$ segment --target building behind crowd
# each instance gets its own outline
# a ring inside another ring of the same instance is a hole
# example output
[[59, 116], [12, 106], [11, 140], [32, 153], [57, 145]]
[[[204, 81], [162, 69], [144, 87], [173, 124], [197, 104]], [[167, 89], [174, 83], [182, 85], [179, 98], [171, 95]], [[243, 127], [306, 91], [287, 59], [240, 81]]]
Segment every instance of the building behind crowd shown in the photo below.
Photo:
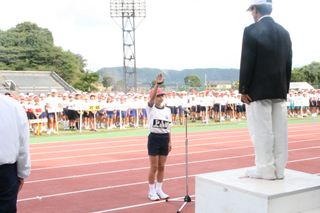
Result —
[[8, 92], [13, 93], [34, 93], [32, 94], [49, 93], [53, 88], [60, 92], [75, 92], [76, 90], [53, 71], [6, 71], [0, 70], [0, 93], [4, 94], [4, 93]]

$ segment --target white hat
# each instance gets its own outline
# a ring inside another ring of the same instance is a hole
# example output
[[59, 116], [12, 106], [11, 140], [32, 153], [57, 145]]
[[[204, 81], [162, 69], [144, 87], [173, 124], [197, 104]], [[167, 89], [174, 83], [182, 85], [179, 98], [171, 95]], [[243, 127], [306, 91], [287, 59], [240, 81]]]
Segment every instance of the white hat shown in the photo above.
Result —
[[57, 89], [51, 89], [51, 93], [57, 93]]
[[262, 4], [268, 5], [272, 5], [272, 0], [251, 0], [251, 2], [250, 7], [246, 10], [251, 10], [251, 7], [254, 5], [264, 5]]

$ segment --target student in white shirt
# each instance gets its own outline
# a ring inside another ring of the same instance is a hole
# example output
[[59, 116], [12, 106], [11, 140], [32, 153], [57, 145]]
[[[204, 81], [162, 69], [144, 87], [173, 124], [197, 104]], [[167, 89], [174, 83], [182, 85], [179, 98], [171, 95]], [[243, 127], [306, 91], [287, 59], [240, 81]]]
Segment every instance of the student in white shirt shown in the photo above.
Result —
[[147, 126], [147, 113], [146, 109], [148, 101], [148, 96], [146, 95], [144, 95], [140, 103], [142, 106], [141, 105], [141, 110], [140, 114], [142, 126], [145, 127]]
[[105, 106], [106, 113], [105, 115], [106, 119], [106, 123], [107, 129], [111, 129], [115, 127], [114, 124], [116, 112], [115, 107], [115, 103], [113, 99], [113, 97], [109, 96], [108, 95]]
[[58, 130], [58, 124], [57, 126], [58, 118], [58, 112], [62, 112], [62, 104], [60, 99], [57, 95], [57, 91], [56, 89], [52, 89], [51, 91], [51, 95], [46, 99], [46, 107], [48, 119], [48, 129], [47, 134], [49, 135], [52, 133], [56, 134]]
[[150, 164], [149, 177], [148, 175], [149, 189], [148, 198], [153, 201], [169, 198], [169, 195], [165, 194], [162, 189], [162, 185], [164, 177], [165, 164], [167, 159], [168, 154], [171, 150], [171, 138], [170, 129], [172, 121], [171, 112], [169, 108], [163, 105], [164, 97], [164, 92], [158, 86], [164, 82], [163, 74], [159, 74], [156, 79], [156, 84], [150, 95], [150, 99], [148, 103], [147, 110], [149, 125], [148, 125], [150, 133], [148, 137], [148, 152]]

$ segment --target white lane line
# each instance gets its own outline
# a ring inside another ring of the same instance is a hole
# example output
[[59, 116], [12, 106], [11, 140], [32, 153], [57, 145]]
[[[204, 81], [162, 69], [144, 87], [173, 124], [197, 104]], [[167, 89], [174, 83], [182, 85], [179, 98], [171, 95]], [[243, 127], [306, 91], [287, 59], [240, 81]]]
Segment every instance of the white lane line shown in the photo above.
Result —
[[[105, 149], [122, 148], [126, 148], [140, 146], [146, 146], [146, 142], [142, 143], [130, 143], [127, 140], [128, 144], [122, 145], [108, 146], [96, 147], [77, 149], [66, 149], [57, 151], [37, 152], [31, 152], [32, 156], [47, 154], [63, 153], [76, 152], [81, 151], [98, 150]], [[198, 137], [193, 139], [189, 139], [189, 141], [199, 141], [206, 139], [222, 139], [231, 138], [248, 137], [247, 133], [246, 135], [236, 135], [220, 137], [215, 137], [211, 135], [209, 135], [213, 137], [206, 137], [200, 138]], [[302, 134], [294, 135], [290, 135], [289, 138], [299, 136], [319, 135], [320, 135], [320, 131], [319, 133]], [[177, 138], [174, 138], [173, 142], [176, 144], [179, 143], [183, 143], [184, 141], [182, 137], [181, 136], [182, 139], [181, 140], [177, 140]], [[85, 145], [87, 146], [94, 145], [89, 143]], [[139, 142], [142, 140], [133, 140]], [[243, 141], [247, 141], [248, 139], [246, 140], [240, 140]], [[76, 147], [71, 147], [74, 148]]]
[[[54, 194], [48, 195], [39, 195], [35, 197], [31, 197], [27, 198], [19, 199], [18, 202], [21, 202], [35, 200], [49, 198], [53, 197], [64, 196], [68, 195], [77, 194], [81, 193], [98, 191], [112, 189], [126, 187], [139, 185], [149, 183], [146, 181], [140, 181], [142, 182], [137, 182], [124, 184], [116, 185], [112, 185], [104, 187], [92, 188], [90, 189], [80, 190], [68, 192]], [[164, 179], [164, 181], [166, 181], [175, 180], [185, 178], [185, 176], [177, 176], [179, 177], [175, 177]], [[188, 177], [193, 177], [196, 175], [191, 175]]]
[[[41, 159], [37, 159], [31, 161], [33, 162], [45, 161], [54, 160], [73, 159], [76, 158], [84, 158], [96, 156], [116, 155], [121, 154], [130, 153], [145, 152], [146, 154], [146, 148], [142, 149], [133, 150], [123, 151], [125, 150], [114, 152], [105, 153], [93, 154], [79, 155], [60, 157], [47, 158]], [[189, 145], [189, 147], [194, 147], [211, 145], [222, 144], [227, 144], [235, 142], [237, 143], [240, 142], [249, 142], [247, 138], [243, 140], [226, 141], [220, 142], [213, 142], [197, 144], [193, 145], [193, 144]], [[181, 146], [174, 146], [174, 148], [177, 148], [184, 147], [184, 145], [179, 145]], [[203, 141], [203, 139], [195, 139], [191, 141]], [[138, 145], [136, 144], [132, 145], [135, 147]], [[146, 147], [146, 143], [145, 142], [144, 147]], [[33, 154], [30, 155], [33, 156]], [[207, 138], [210, 139], [212, 138]], [[189, 143], [190, 144], [190, 140]]]
[[[52, 169], [63, 168], [79, 166], [85, 166], [99, 164], [111, 163], [122, 162], [132, 161], [148, 159], [147, 155], [146, 157], [142, 157], [122, 159], [112, 160], [105, 161], [101, 161], [89, 163], [76, 164], [72, 164], [60, 166], [56, 166], [39, 168], [32, 169], [31, 171], [36, 171]], [[303, 143], [304, 142], [313, 141], [317, 139], [312, 139], [310, 140], [300, 140], [289, 142], [289, 144]], [[202, 153], [211, 152], [211, 150], [205, 150], [207, 151], [195, 152], [189, 152], [189, 154], [195, 154]], [[185, 154], [183, 153], [178, 153], [174, 154], [170, 154], [170, 156], [180, 156]], [[198, 145], [189, 145], [189, 147], [194, 146], [201, 146], [201, 144], [196, 144]], [[222, 142], [218, 143], [215, 144], [226, 143], [230, 143], [230, 141], [226, 142]], [[139, 150], [137, 150], [133, 152], [137, 152]], [[216, 145], [212, 143], [210, 143], [213, 145]], [[145, 152], [145, 150], [141, 150], [144, 152]], [[211, 149], [214, 150], [216, 149]], [[252, 147], [251, 145], [250, 147]]]
[[[80, 155], [61, 157], [48, 158], [42, 159], [32, 160], [32, 162], [46, 161], [71, 159], [80, 158], [84, 158], [100, 156], [116, 155], [120, 154], [131, 153], [146, 152], [146, 149], [136, 149], [138, 150], [121, 151], [108, 153], [92, 154]], [[206, 143], [204, 144], [191, 145], [188, 147], [195, 147], [213, 145], [218, 144], [220, 143]], [[228, 142], [221, 142], [221, 144], [226, 143], [230, 143], [230, 141]], [[176, 146], [175, 148], [184, 147], [182, 146]], [[247, 141], [248, 140], [243, 140], [242, 142], [245, 141]], [[309, 140], [305, 140], [303, 141], [307, 141]], [[240, 140], [239, 141], [241, 142]]]
[[[58, 151], [44, 152], [32, 153], [31, 152], [32, 156], [42, 154], [50, 154], [57, 153], [72, 152], [77, 151], [96, 150], [107, 149], [120, 148], [131, 147], [142, 146], [146, 146], [146, 139], [144, 139], [145, 142], [141, 143], [129, 143], [125, 145], [107, 146], [100, 147], [86, 148], [80, 149], [62, 150]], [[199, 138], [191, 139], [191, 141], [200, 141], [206, 139], [217, 139], [217, 137], [206, 137], [202, 138]], [[176, 145], [176, 143], [182, 143], [185, 141], [182, 139], [177, 141], [175, 137], [173, 141]], [[247, 135], [236, 135], [238, 136], [227, 137], [230, 138], [238, 138], [242, 136], [247, 137]], [[241, 141], [248, 141], [248, 139], [244, 140]], [[214, 144], [216, 143], [212, 143], [210, 144]], [[90, 145], [92, 144], [88, 144], [86, 145]], [[141, 141], [142, 140], [138, 141], [141, 142]], [[236, 141], [238, 141], [237, 139]], [[224, 143], [226, 143], [225, 141]], [[320, 133], [319, 134], [320, 136]]]
[[289, 163], [294, 163], [304, 161], [308, 161], [320, 159], [320, 157], [314, 157], [310, 158], [300, 159], [289, 161], [287, 162]]
[[[94, 188], [82, 190], [60, 193], [48, 195], [40, 195], [33, 197], [19, 199], [18, 202], [21, 202], [35, 200], [47, 198], [76, 194], [89, 192], [105, 190], [124, 187], [133, 186], [144, 184], [147, 184], [147, 181], [140, 181], [142, 182], [137, 182], [124, 184], [116, 185], [110, 185], [110, 186]], [[233, 159], [251, 157], [255, 155], [251, 154], [248, 154], [250, 155], [245, 155], [229, 157], [225, 158], [211, 159], [196, 161], [188, 162], [191, 164], [209, 162], [225, 160], [229, 159]], [[320, 159], [320, 157], [316, 157], [312, 158], [300, 159], [298, 160], [288, 161], [288, 163], [294, 163], [300, 161], [298, 162]], [[180, 179], [185, 179], [185, 176], [178, 176], [176, 177], [166, 178], [165, 181], [175, 180]], [[195, 174], [193, 175], [189, 175], [189, 177], [193, 177], [199, 174]], [[292, 151], [296, 151], [298, 150], [294, 150]]]
[[[76, 175], [60, 177], [56, 178], [44, 179], [29, 181], [24, 182], [27, 183], [33, 183], [50, 181], [66, 179], [70, 179], [74, 178], [91, 176], [102, 175], [118, 173], [123, 172], [136, 171], [145, 169], [149, 169], [149, 167], [139, 167], [141, 168], [136, 168], [117, 170], [109, 171], [105, 172], [93, 173], [84, 174], [80, 175]], [[241, 149], [250, 148], [250, 146], [246, 146], [242, 147], [236, 147], [224, 149], [220, 149], [214, 150], [216, 149], [206, 151], [202, 151], [189, 153], [190, 154], [194, 154], [211, 152], [215, 152], [228, 150], [237, 149]], [[177, 166], [181, 165], [185, 165], [185, 162], [181, 162], [183, 163], [166, 164], [166, 167]], [[226, 160], [228, 159], [232, 159], [235, 157], [227, 157], [225, 158], [215, 158], [218, 160], [222, 160], [222, 159]], [[197, 163], [200, 161], [190, 161], [189, 164]], [[244, 155], [247, 156], [253, 156], [253, 154], [249, 154], [251, 155]], [[237, 156], [236, 158], [239, 157], [243, 157], [241, 156]], [[145, 157], [146, 160], [149, 157]], [[215, 159], [209, 159], [211, 161]]]
[[[151, 205], [154, 205], [166, 202], [165, 200], [161, 200], [161, 201], [154, 202], [150, 202], [144, 203], [128, 206], [120, 207], [111, 209], [103, 210], [92, 212], [93, 213], [101, 213], [117, 211], [128, 209], [140, 207]], [[183, 202], [184, 197], [177, 197], [175, 198], [171, 198], [170, 197], [169, 202], [172, 201], [180, 201], [180, 199], [183, 204], [184, 200]], [[194, 195], [190, 195], [189, 194], [190, 198], [194, 198], [196, 196]]]
[[[44, 144], [38, 143], [31, 144], [31, 145], [30, 149], [33, 150], [49, 148], [69, 147], [80, 146], [85, 146], [89, 144], [108, 144], [126, 142], [131, 142], [138, 141], [142, 140], [140, 138], [134, 139], [129, 139], [123, 138], [119, 140], [115, 139], [117, 138], [111, 139], [113, 138], [107, 138], [107, 134], [105, 139], [101, 138], [95, 139], [86, 139], [90, 141], [88, 142], [85, 141], [87, 140], [79, 141], [81, 143], [78, 143], [78, 141], [68, 141], [48, 142]], [[215, 131], [199, 133], [200, 132], [190, 133], [189, 134], [190, 138], [194, 137], [206, 135], [210, 135], [215, 136], [223, 134], [229, 134], [248, 133], [248, 130], [242, 130], [244, 129], [237, 131]], [[299, 126], [289, 127], [289, 131], [288, 132], [289, 134], [293, 132], [305, 132], [305, 130], [301, 129], [302, 127], [307, 125], [301, 125]], [[308, 130], [318, 130], [318, 127], [312, 127], [308, 126]], [[178, 136], [175, 137], [184, 137], [183, 133], [174, 133]], [[93, 140], [105, 140], [107, 141], [94, 142], [90, 142]], [[136, 136], [138, 137], [145, 138], [144, 136]], [[69, 143], [67, 144], [62, 144], [62, 145], [59, 143]], [[52, 145], [54, 144], [59, 144], [57, 145]], [[291, 130], [296, 130], [294, 131]]]
[[[109, 138], [104, 139], [107, 141], [93, 142], [80, 141], [82, 142], [78, 144], [76, 143], [78, 142], [65, 142], [69, 144], [57, 145], [51, 145], [45, 146], [46, 144], [50, 144], [55, 143], [55, 142], [43, 144], [31, 144], [34, 145], [40, 145], [38, 146], [32, 146], [30, 149], [32, 150], [48, 148], [52, 148], [67, 147], [81, 146], [101, 144], [115, 144], [123, 142], [133, 142], [137, 141], [146, 140], [147, 133], [147, 131], [145, 136], [138, 136], [138, 138], [133, 139], [125, 138], [116, 140], [118, 139], [113, 140]], [[222, 135], [222, 137], [227, 133], [223, 132], [225, 133], [221, 132], [220, 134], [214, 134], [215, 132], [206, 132], [201, 134], [199, 133], [189, 133], [189, 135], [192, 139], [192, 137], [198, 138], [198, 136], [202, 136], [209, 135], [213, 136]], [[183, 135], [179, 133], [174, 133], [178, 135], [175, 136], [175, 138], [184, 138], [184, 135]], [[248, 133], [248, 131], [239, 131], [235, 132], [231, 132], [236, 134], [241, 133]], [[104, 140], [102, 139], [97, 139], [100, 140]], [[89, 140], [93, 140], [95, 139], [91, 139]], [[39, 146], [41, 145], [43, 145], [43, 146]]]
[[[30, 181], [25, 181], [25, 184], [37, 183], [42, 182], [55, 181], [60, 180], [71, 179], [85, 177], [95, 176], [102, 175], [112, 174], [116, 173], [127, 172], [137, 171], [142, 170], [149, 169], [149, 167], [141, 167], [139, 168], [128, 169], [118, 170], [110, 171], [106, 172], [90, 173], [78, 175], [74, 175], [61, 177], [54, 178], [42, 179]], [[165, 166], [168, 167], [173, 166], [168, 164], [168, 165]]]
[[[94, 173], [90, 173], [78, 175], [65, 176], [61, 177], [54, 178], [42, 179], [30, 181], [26, 181], [25, 183], [34, 183], [52, 181], [67, 179], [79, 178], [84, 177], [94, 176], [110, 174], [125, 172], [136, 171], [140, 170], [149, 169], [149, 167], [139, 167], [141, 168], [124, 169], [120, 170], [116, 170], [104, 172]], [[238, 147], [226, 148], [219, 149], [215, 149], [203, 151], [194, 152], [188, 153], [191, 154], [195, 154], [211, 152], [217, 152], [221, 151], [232, 150], [243, 149], [252, 148], [252, 146], [242, 146]], [[320, 149], [320, 146], [316, 146], [312, 147], [308, 147], [296, 149], [293, 149], [289, 150], [289, 152], [306, 150], [311, 149]], [[167, 167], [183, 165], [185, 164], [184, 162], [182, 163], [167, 164], [166, 167]], [[192, 164], [198, 161], [191, 161], [190, 164]], [[217, 160], [221, 160], [222, 158], [217, 158]], [[233, 159], [231, 158], [223, 158], [225, 159]], [[296, 161], [292, 161], [290, 162], [294, 162]], [[253, 153], [252, 155], [249, 156], [253, 156]], [[297, 162], [299, 161], [298, 159]], [[204, 161], [199, 161], [202, 162]]]

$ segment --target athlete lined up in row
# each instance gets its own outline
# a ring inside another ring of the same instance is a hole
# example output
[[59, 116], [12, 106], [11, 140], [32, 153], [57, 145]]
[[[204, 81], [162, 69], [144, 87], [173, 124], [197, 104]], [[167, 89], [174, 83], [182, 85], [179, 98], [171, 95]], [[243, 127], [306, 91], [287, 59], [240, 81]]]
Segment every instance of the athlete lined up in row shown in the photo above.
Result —
[[[82, 129], [89, 129], [94, 131], [98, 128], [105, 128], [107, 129], [133, 127], [146, 127], [147, 120], [146, 115], [146, 108], [148, 100], [148, 95], [143, 93], [118, 93], [114, 92], [106, 93], [60, 93], [53, 89], [50, 93], [37, 95], [30, 94], [26, 95], [22, 94], [18, 96], [12, 97], [19, 101], [24, 108], [28, 116], [29, 120], [34, 119], [48, 118], [48, 123], [41, 123], [40, 129], [50, 134], [56, 132], [57, 125], [55, 116], [58, 116], [57, 120], [62, 123], [65, 130], [70, 129], [70, 130], [79, 129], [81, 120]], [[189, 92], [183, 91], [178, 92], [172, 91], [167, 93], [163, 102], [170, 108], [173, 122], [173, 125], [184, 123], [183, 109], [188, 109], [192, 121], [201, 121], [206, 124], [210, 120], [217, 122], [227, 120], [240, 120], [246, 118], [245, 105], [241, 102], [240, 97], [237, 91], [218, 91], [210, 90], [202, 91], [190, 90]], [[304, 117], [309, 115], [316, 116], [320, 113], [320, 90], [290, 90], [287, 99], [288, 115], [292, 117]], [[31, 123], [31, 129], [36, 133], [39, 127], [36, 123]]]

